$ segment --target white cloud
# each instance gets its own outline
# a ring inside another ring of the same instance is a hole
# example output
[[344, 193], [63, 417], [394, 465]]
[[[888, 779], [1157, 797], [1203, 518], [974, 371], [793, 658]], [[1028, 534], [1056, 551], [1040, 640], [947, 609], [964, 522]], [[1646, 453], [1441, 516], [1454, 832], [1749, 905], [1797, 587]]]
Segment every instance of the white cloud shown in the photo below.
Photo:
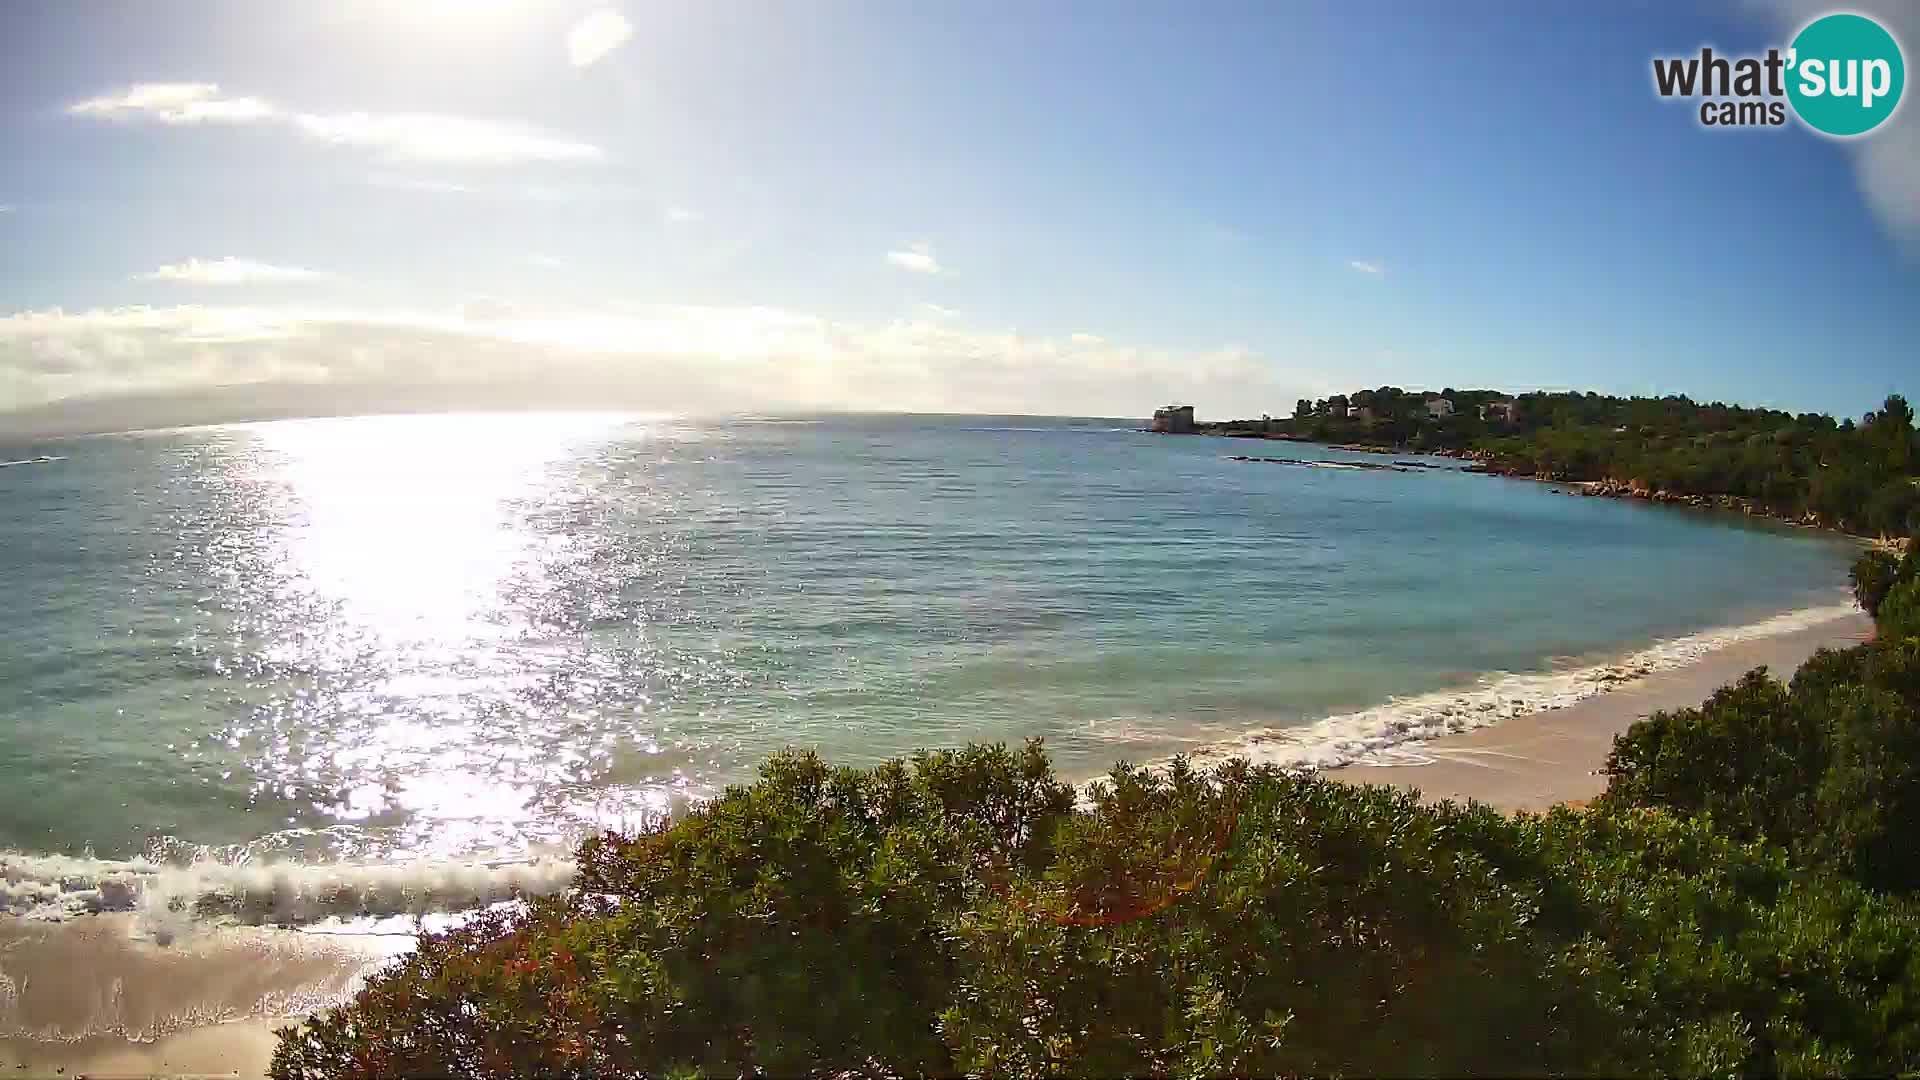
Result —
[[570, 29], [565, 40], [570, 62], [577, 67], [589, 66], [624, 44], [632, 35], [632, 25], [618, 12], [610, 8], [601, 8], [585, 16]]
[[887, 252], [886, 259], [889, 263], [899, 268], [917, 273], [928, 274], [939, 274], [942, 269], [935, 257], [930, 245], [925, 243], [915, 243], [907, 250], [898, 250]]
[[14, 206], [7, 204], [0, 204], [0, 214], [12, 213], [14, 210]]
[[[1241, 348], [1169, 350], [1033, 337], [922, 318], [875, 324], [844, 322], [776, 308], [665, 306], [624, 310], [551, 311], [489, 298], [452, 311], [370, 311], [199, 306], [33, 311], [0, 318], [0, 399], [21, 407], [112, 394], [194, 393], [220, 386], [251, 385], [298, 388], [318, 384], [429, 388], [449, 396], [483, 392], [524, 404], [716, 411], [795, 409], [1017, 412], [1140, 416], [1167, 399], [1192, 400], [1214, 415], [1259, 414], [1321, 390], [1327, 379], [1284, 369]], [[1343, 374], [1365, 381], [1362, 372], [1343, 364]]]
[[214, 285], [234, 285], [280, 283], [321, 280], [332, 276], [322, 272], [302, 268], [279, 266], [232, 256], [210, 260], [190, 258], [180, 263], [163, 265], [154, 271], [137, 276], [142, 280]]
[[699, 223], [703, 216], [699, 212], [683, 206], [668, 206], [663, 213], [664, 220], [671, 225]]
[[1378, 276], [1384, 274], [1385, 270], [1383, 265], [1376, 262], [1361, 260], [1351, 260], [1348, 264], [1349, 268], [1365, 274]]
[[923, 302], [916, 305], [916, 310], [929, 318], [940, 320], [946, 320], [956, 318], [960, 313], [955, 309], [928, 302]]
[[476, 191], [472, 186], [448, 181], [389, 173], [374, 173], [367, 178], [372, 186], [393, 190], [437, 194], [470, 194]]
[[[1872, 132], [1844, 143], [1853, 163], [1857, 183], [1868, 207], [1894, 237], [1904, 242], [1912, 252], [1920, 252], [1920, 112], [1911, 100], [1903, 100], [1891, 119]], [[1837, 5], [1825, 0], [1749, 0], [1749, 6], [1767, 18], [1781, 36], [1779, 46], [1787, 44], [1787, 37], [1817, 17], [1837, 10], [1857, 12], [1877, 20], [1907, 51], [1909, 67], [1913, 64], [1915, 48], [1920, 48], [1920, 5], [1907, 0], [1861, 0]], [[1914, 96], [1910, 86], [1904, 97]]]
[[120, 93], [100, 96], [74, 104], [67, 109], [71, 114], [114, 119], [150, 118], [166, 124], [247, 123], [273, 119], [278, 112], [270, 103], [256, 97], [228, 97], [220, 95], [218, 85], [211, 83], [143, 83], [132, 85]]
[[605, 157], [598, 145], [479, 119], [418, 113], [324, 113], [288, 112], [258, 97], [222, 97], [215, 83], [147, 83], [71, 105], [69, 114], [104, 119], [147, 119], [170, 125], [210, 123], [271, 123], [327, 144], [365, 149], [395, 160], [465, 164], [512, 164], [528, 162], [592, 162]]
[[576, 162], [601, 160], [603, 152], [591, 144], [539, 134], [478, 120], [426, 114], [300, 114], [293, 119], [297, 129], [309, 137], [332, 144], [365, 148], [396, 158], [432, 162], [483, 164], [508, 164], [533, 161]]
[[1069, 341], [1076, 345], [1086, 346], [1103, 344], [1105, 339], [1097, 335], [1081, 332], [1075, 332], [1069, 336]]
[[566, 265], [565, 260], [556, 256], [545, 254], [529, 254], [526, 259], [530, 264], [545, 269], [560, 269]]

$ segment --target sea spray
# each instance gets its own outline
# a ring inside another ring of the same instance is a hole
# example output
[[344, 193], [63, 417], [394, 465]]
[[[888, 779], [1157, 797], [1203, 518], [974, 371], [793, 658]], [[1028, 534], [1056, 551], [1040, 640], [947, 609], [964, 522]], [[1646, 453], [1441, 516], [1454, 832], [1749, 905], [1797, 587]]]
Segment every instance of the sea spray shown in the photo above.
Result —
[[193, 921], [248, 925], [302, 926], [330, 918], [420, 915], [468, 910], [508, 901], [556, 894], [571, 885], [576, 867], [570, 859], [555, 857], [484, 863], [421, 861], [386, 864], [198, 861], [179, 866], [145, 859], [112, 860], [0, 852], [0, 914], [43, 920], [61, 920], [89, 914], [132, 911], [150, 934], [166, 938]]

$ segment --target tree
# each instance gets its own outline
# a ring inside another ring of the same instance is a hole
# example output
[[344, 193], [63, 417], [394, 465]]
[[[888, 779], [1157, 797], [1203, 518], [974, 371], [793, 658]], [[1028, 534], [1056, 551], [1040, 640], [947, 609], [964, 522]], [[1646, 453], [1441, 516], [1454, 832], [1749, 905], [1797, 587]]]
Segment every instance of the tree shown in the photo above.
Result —
[[1032, 744], [1023, 753], [983, 746], [860, 770], [830, 768], [808, 753], [775, 757], [760, 777], [662, 829], [588, 842], [574, 893], [423, 939], [417, 953], [372, 976], [354, 1000], [281, 1035], [272, 1070], [276, 1078], [730, 1075], [1326, 1075], [1892, 1073], [1920, 1068], [1920, 915], [1831, 874], [1795, 869], [1781, 849], [1729, 839], [1707, 820], [1616, 805], [1517, 818], [1235, 762], [1214, 770], [1116, 768], [1081, 810]]
[[1901, 577], [1901, 560], [1886, 550], [1875, 548], [1865, 552], [1853, 563], [1849, 575], [1856, 601], [1870, 617], [1878, 614], [1883, 601]]
[[1890, 590], [1881, 606], [1877, 622], [1880, 634], [1895, 640], [1920, 638], [1920, 576], [1908, 576]]
[[1877, 890], [1905, 893], [1920, 890], [1920, 851], [1910, 841], [1920, 830], [1920, 643], [1897, 622], [1909, 597], [1920, 616], [1920, 579], [1899, 584], [1880, 607], [1880, 642], [1845, 650], [1821, 650], [1783, 687], [1757, 669], [1698, 708], [1656, 712], [1618, 737], [1607, 764], [1608, 788], [1600, 801], [1608, 806], [1664, 810], [1708, 819], [1732, 838], [1781, 845], [1805, 864], [1820, 866]]

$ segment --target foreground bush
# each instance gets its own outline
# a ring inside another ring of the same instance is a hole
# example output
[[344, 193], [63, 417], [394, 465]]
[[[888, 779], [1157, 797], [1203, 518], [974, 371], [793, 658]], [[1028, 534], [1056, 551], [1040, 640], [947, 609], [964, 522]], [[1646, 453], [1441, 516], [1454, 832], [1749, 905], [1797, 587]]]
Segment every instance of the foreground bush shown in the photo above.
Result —
[[1902, 558], [1894, 553], [1878, 548], [1864, 551], [1851, 566], [1849, 576], [1855, 600], [1869, 616], [1876, 616], [1888, 594], [1902, 577]]
[[654, 833], [588, 842], [575, 894], [423, 940], [419, 951], [303, 1030], [283, 1032], [275, 1077], [759, 1074], [1219, 1075], [1228, 1073], [1437, 1074], [1903, 1071], [1920, 1065], [1920, 922], [1908, 907], [1834, 876], [1793, 870], [1780, 848], [1720, 836], [1703, 821], [1623, 807], [1508, 819], [1482, 808], [1424, 808], [1412, 797], [1234, 764], [1211, 773], [1117, 769], [1085, 810], [1034, 747], [933, 754], [864, 771], [828, 768], [812, 755], [781, 755], [763, 767], [761, 779]]
[[1875, 889], [1908, 894], [1920, 889], [1920, 776], [1920, 641], [1889, 632], [1889, 613], [1898, 613], [1891, 597], [1880, 618], [1882, 641], [1845, 650], [1823, 650], [1807, 662], [1786, 687], [1756, 670], [1696, 708], [1659, 712], [1638, 723], [1617, 739], [1608, 763], [1609, 785], [1603, 803], [1705, 816], [1736, 839], [1765, 841], [1785, 847], [1803, 864], [1820, 865]]
[[[1892, 640], [1920, 639], [1920, 576], [1909, 576], [1893, 586], [1889, 591], [1880, 609], [1877, 621], [1880, 634]], [[1907, 561], [1911, 564], [1913, 560], [1910, 555]]]

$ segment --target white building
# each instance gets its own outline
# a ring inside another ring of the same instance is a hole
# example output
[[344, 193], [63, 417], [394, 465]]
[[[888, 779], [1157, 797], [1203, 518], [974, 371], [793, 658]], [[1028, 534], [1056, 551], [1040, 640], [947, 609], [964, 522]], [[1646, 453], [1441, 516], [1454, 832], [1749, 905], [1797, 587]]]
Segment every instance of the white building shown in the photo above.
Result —
[[1490, 422], [1496, 422], [1506, 424], [1513, 424], [1516, 419], [1516, 402], [1510, 399], [1489, 402], [1482, 406], [1480, 410], [1481, 419]]
[[1436, 396], [1425, 399], [1425, 405], [1430, 418], [1438, 419], [1450, 416], [1454, 413], [1454, 406], [1450, 399], [1442, 396]]
[[1155, 411], [1152, 418], [1151, 431], [1163, 433], [1193, 433], [1195, 429], [1195, 410], [1193, 405], [1171, 404]]

